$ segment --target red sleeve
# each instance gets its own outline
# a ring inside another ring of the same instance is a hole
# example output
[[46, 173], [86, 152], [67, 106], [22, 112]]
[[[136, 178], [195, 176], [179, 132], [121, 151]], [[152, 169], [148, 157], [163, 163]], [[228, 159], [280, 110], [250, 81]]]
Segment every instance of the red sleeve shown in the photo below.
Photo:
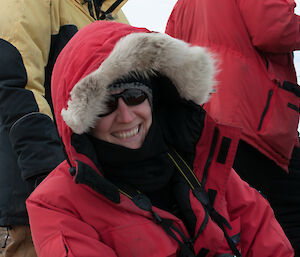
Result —
[[296, 5], [293, 0], [239, 0], [238, 2], [241, 14], [247, 28], [252, 41], [252, 44], [261, 50], [266, 52], [279, 53], [285, 53], [300, 49], [300, 17], [293, 12]]
[[41, 257], [98, 257], [117, 257], [116, 253], [109, 247], [103, 243], [101, 241], [98, 234], [93, 227], [74, 216], [74, 214], [70, 213], [66, 210], [60, 209], [54, 206], [47, 204], [42, 201], [29, 199], [26, 203], [30, 219], [30, 223], [34, 245], [38, 256]]
[[268, 203], [255, 189], [251, 188], [248, 184], [241, 180], [239, 176], [232, 170], [227, 186], [227, 191], [226, 196], [230, 218], [232, 221], [240, 217], [241, 231], [240, 239], [241, 238], [240, 244], [242, 251], [242, 255], [248, 257], [253, 256], [276, 257], [293, 257], [294, 255], [293, 250], [281, 227], [275, 218], [273, 211]]

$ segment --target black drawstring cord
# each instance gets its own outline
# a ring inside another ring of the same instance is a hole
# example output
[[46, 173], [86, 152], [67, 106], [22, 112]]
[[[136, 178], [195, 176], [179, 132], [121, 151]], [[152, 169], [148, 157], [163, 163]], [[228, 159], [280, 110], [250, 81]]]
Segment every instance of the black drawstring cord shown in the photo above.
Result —
[[[177, 242], [180, 247], [180, 252], [179, 257], [195, 257], [193, 244], [193, 240], [186, 237], [184, 233], [177, 227], [175, 226], [171, 220], [161, 218], [158, 214], [151, 209], [150, 212], [151, 212], [156, 223], [162, 227], [166, 233], [170, 236]], [[174, 232], [174, 231], [181, 237], [182, 241], [179, 240]]]
[[7, 231], [6, 235], [5, 240], [2, 245], [1, 248], [5, 248], [6, 247], [9, 236], [9, 227], [5, 228], [7, 229]]
[[94, 0], [94, 4], [96, 15], [97, 20], [100, 20], [100, 14], [101, 12], [101, 16], [103, 12], [101, 11], [101, 7], [104, 1], [105, 0]]
[[83, 2], [88, 4], [88, 9], [91, 16], [92, 17], [95, 19], [96, 19], [94, 14], [92, 0], [83, 0], [85, 1]]
[[[113, 18], [111, 14], [123, 1], [124, 0], [117, 0], [109, 7], [107, 11], [102, 11], [101, 9], [102, 3], [103, 5], [104, 0], [84, 0], [84, 3], [87, 3], [88, 5], [89, 12], [91, 16], [92, 17], [97, 20], [103, 20], [107, 19], [109, 20], [113, 20]], [[95, 14], [94, 11], [93, 6], [95, 9]]]
[[111, 13], [125, 0], [116, 0], [108, 9], [107, 11], [103, 12], [101, 10], [101, 17], [100, 15], [99, 20], [109, 19], [113, 19]]

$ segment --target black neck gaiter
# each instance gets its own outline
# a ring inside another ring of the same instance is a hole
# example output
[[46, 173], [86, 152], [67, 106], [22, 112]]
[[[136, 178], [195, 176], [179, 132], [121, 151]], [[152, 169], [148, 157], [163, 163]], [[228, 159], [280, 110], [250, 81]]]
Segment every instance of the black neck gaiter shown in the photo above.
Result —
[[100, 163], [103, 174], [106, 178], [117, 185], [123, 185], [121, 184], [129, 185], [145, 193], [149, 192], [153, 192], [161, 189], [167, 185], [171, 178], [175, 169], [167, 154], [168, 148], [164, 141], [162, 133], [154, 118], [152, 124], [141, 148], [137, 149], [131, 149], [104, 141], [93, 137], [90, 137], [97, 153], [99, 163]]

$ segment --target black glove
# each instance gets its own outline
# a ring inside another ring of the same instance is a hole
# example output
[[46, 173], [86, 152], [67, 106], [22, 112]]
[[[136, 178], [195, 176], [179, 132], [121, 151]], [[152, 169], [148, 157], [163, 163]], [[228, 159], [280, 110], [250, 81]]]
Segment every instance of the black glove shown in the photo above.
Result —
[[33, 176], [27, 179], [26, 181], [27, 187], [29, 194], [33, 192], [36, 187], [47, 177], [48, 173], [46, 174], [42, 174], [35, 176]]

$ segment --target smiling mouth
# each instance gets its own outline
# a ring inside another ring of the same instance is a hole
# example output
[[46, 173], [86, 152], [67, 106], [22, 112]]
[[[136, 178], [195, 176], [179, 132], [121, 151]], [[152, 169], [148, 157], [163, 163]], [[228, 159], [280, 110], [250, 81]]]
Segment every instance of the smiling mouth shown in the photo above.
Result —
[[130, 130], [126, 131], [113, 133], [113, 137], [114, 136], [120, 139], [125, 139], [136, 136], [139, 133], [141, 125], [139, 125], [134, 128]]

